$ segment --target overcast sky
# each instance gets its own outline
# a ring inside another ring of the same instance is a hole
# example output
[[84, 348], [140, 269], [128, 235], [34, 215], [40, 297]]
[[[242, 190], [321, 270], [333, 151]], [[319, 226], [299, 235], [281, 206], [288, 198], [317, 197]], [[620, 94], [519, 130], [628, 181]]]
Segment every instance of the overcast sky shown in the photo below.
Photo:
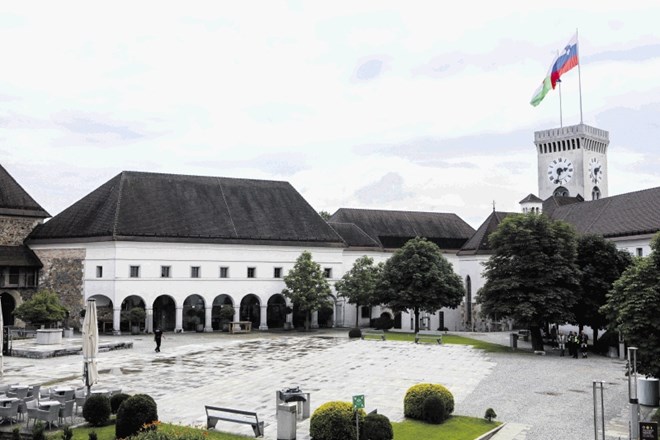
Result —
[[[660, 185], [660, 31], [660, 1], [563, 1], [549, 2], [289, 1], [102, 2], [5, 2], [0, 8], [0, 38], [3, 43], [0, 76], [0, 162], [52, 216], [124, 170], [282, 180], [289, 181], [315, 209], [332, 212], [341, 207], [454, 212], [476, 228], [496, 206], [501, 211], [519, 211], [518, 202], [528, 194], [538, 192], [533, 131], [560, 126], [558, 91], [551, 91], [536, 109], [528, 103], [555, 55], [579, 28], [584, 122], [610, 131], [609, 192], [613, 195]], [[564, 75], [562, 88], [564, 125], [579, 124], [578, 69]]]

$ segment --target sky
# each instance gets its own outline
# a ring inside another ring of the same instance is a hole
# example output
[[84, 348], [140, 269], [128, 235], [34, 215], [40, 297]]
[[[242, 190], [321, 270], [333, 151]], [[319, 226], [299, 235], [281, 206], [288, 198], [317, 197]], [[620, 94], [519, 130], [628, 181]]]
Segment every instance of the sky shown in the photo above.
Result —
[[[53, 216], [124, 170], [289, 181], [317, 211], [335, 212], [339, 208], [366, 208], [455, 213], [475, 228], [494, 210], [519, 212], [518, 201], [538, 190], [534, 131], [560, 127], [558, 91], [551, 91], [537, 108], [528, 104], [556, 55], [578, 30], [584, 123], [610, 131], [608, 166], [610, 196], [660, 185], [660, 33], [657, 29], [660, 1], [557, 1], [553, 2], [487, 1], [444, 2], [422, 1], [232, 1], [156, 1], [78, 2], [5, 2], [0, 8], [0, 39], [4, 42], [0, 82], [0, 164]], [[578, 68], [562, 76], [563, 126], [580, 122]]]

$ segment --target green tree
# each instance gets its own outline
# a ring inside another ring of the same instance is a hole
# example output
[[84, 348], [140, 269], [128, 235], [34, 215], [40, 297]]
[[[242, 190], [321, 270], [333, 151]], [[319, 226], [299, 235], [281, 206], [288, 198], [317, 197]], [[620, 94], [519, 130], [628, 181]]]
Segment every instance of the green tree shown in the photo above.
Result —
[[598, 329], [603, 328], [609, 323], [606, 317], [599, 309], [606, 303], [606, 295], [612, 289], [612, 285], [632, 262], [631, 254], [624, 250], [618, 250], [615, 244], [599, 235], [583, 235], [578, 238], [577, 255], [576, 263], [581, 272], [580, 283], [580, 294], [573, 308], [574, 322], [581, 328], [588, 324], [593, 330], [593, 343], [595, 344], [598, 338]]
[[331, 292], [330, 287], [319, 264], [313, 261], [311, 253], [305, 250], [297, 259], [295, 265], [283, 279], [287, 287], [282, 290], [282, 294], [291, 300], [293, 304], [298, 306], [300, 310], [305, 313], [305, 329], [309, 331], [309, 325], [312, 312], [317, 310], [329, 303], [328, 297]]
[[[356, 305], [357, 311], [362, 306], [372, 306], [379, 303], [375, 298], [375, 293], [382, 269], [382, 265], [374, 265], [373, 258], [366, 256], [362, 256], [355, 261], [351, 269], [342, 276], [342, 278], [335, 283], [335, 288], [339, 295], [347, 298], [348, 302]], [[356, 327], [359, 327], [359, 313], [356, 313]]]
[[399, 249], [388, 259], [383, 268], [381, 279], [378, 288], [378, 302], [387, 304], [395, 311], [413, 310], [415, 318], [415, 332], [419, 332], [419, 312], [435, 313], [439, 309], [445, 307], [454, 308], [459, 305], [465, 293], [461, 278], [454, 272], [451, 264], [445, 259], [437, 245], [423, 238], [418, 237], [408, 241], [403, 247]]
[[327, 221], [330, 219], [331, 215], [328, 211], [323, 210], [318, 212], [318, 213], [323, 219], [323, 220]]
[[651, 242], [652, 252], [649, 257], [635, 258], [632, 264], [613, 285], [613, 289], [607, 294], [607, 303], [602, 309], [610, 321], [612, 329], [620, 331], [624, 337], [628, 345], [637, 347], [638, 371], [643, 374], [655, 377], [660, 377], [660, 320], [658, 316], [660, 309], [660, 233]]
[[507, 216], [495, 231], [487, 238], [494, 255], [486, 262], [484, 271], [485, 285], [479, 290], [477, 302], [482, 305], [482, 312], [491, 317], [498, 318], [507, 317], [515, 320], [517, 324], [527, 326], [532, 337], [533, 350], [543, 350], [541, 328], [545, 322], [568, 322], [573, 321], [571, 310], [576, 300], [576, 293], [579, 288], [579, 270], [576, 264], [577, 250], [577, 242], [575, 230], [568, 224], [560, 221], [553, 221], [542, 215], [530, 213]]
[[67, 314], [67, 309], [61, 304], [59, 296], [54, 292], [46, 290], [42, 290], [34, 294], [34, 296], [17, 307], [14, 311], [15, 317], [27, 322], [37, 325], [44, 325], [48, 327], [55, 323], [64, 319]]

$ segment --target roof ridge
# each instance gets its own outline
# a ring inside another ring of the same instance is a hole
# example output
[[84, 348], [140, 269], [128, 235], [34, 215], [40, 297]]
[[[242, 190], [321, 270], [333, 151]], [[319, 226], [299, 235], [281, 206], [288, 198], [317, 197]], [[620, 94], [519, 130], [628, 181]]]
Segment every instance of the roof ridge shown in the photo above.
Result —
[[222, 179], [237, 181], [260, 182], [265, 182], [288, 183], [288, 182], [284, 180], [262, 179], [235, 177], [211, 176], [195, 174], [168, 173], [160, 172], [140, 171], [124, 170], [123, 169], [122, 174], [147, 175], [155, 176], [176, 177], [181, 177], [186, 178], [190, 177], [195, 178], [203, 178], [219, 180], [224, 180]]
[[449, 212], [429, 211], [402, 210], [383, 209], [363, 208], [338, 208], [337, 212], [341, 210], [350, 211], [365, 211], [376, 212], [397, 213], [401, 213], [406, 214], [410, 213], [421, 214], [430, 214], [435, 215], [439, 214], [446, 215], [457, 215], [454, 213]]
[[118, 193], [114, 219], [113, 221], [111, 235], [113, 240], [116, 240], [117, 235], [117, 227], [119, 220], [119, 216], [121, 205], [122, 196], [124, 179], [125, 175], [125, 171], [121, 171], [120, 175]]
[[216, 177], [225, 206], [226, 207], [229, 219], [232, 229], [233, 229], [235, 238], [238, 238], [238, 232], [236, 228], [232, 213], [231, 211], [225, 195], [223, 186], [220, 177]]

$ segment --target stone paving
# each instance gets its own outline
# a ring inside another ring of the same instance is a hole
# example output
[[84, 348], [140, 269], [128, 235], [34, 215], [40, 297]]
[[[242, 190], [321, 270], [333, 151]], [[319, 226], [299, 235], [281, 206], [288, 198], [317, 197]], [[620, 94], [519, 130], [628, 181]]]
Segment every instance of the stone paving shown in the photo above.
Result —
[[[348, 340], [346, 330], [308, 333], [255, 333], [244, 335], [186, 333], [165, 335], [161, 353], [154, 353], [154, 342], [150, 336], [104, 336], [104, 340], [132, 340], [134, 349], [99, 353], [100, 380], [97, 387], [120, 387], [129, 394], [146, 393], [157, 399], [160, 420], [169, 422], [200, 426], [205, 423], [204, 405], [208, 404], [256, 411], [265, 422], [266, 439], [276, 439], [275, 390], [295, 386], [311, 394], [312, 411], [322, 403], [332, 400], [350, 401], [353, 394], [365, 394], [367, 411], [377, 409], [395, 422], [403, 419], [402, 397], [409, 386], [422, 382], [443, 383], [455, 396], [457, 414], [482, 417], [487, 407], [494, 407], [499, 419], [510, 424], [496, 439], [580, 440], [593, 438], [592, 380], [605, 380], [606, 431], [609, 439], [627, 438], [627, 383], [623, 374], [624, 362], [595, 356], [585, 359], [561, 358], [551, 351], [546, 357], [531, 354], [487, 353], [472, 347], [369, 340]], [[82, 362], [81, 355], [46, 359], [5, 358], [3, 383], [54, 383], [81, 386]], [[218, 429], [250, 435], [251, 428], [235, 424], [218, 425]], [[473, 336], [504, 343], [508, 340], [508, 334], [474, 334]], [[298, 423], [298, 439], [308, 439], [309, 420]]]

